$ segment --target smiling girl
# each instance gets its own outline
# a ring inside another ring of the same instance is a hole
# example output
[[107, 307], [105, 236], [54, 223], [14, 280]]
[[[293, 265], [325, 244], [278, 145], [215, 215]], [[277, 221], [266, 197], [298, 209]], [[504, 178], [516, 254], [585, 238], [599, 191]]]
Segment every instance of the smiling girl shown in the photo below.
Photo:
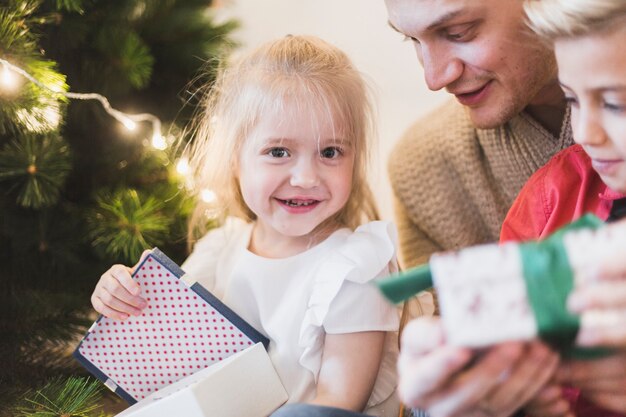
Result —
[[[269, 355], [289, 395], [289, 403], [301, 402], [382, 416], [397, 416], [399, 405], [394, 393], [396, 384], [395, 366], [398, 320], [396, 309], [384, 301], [370, 281], [396, 270], [396, 235], [390, 223], [377, 221], [372, 195], [366, 182], [366, 167], [372, 131], [371, 107], [363, 79], [343, 52], [314, 37], [288, 36], [258, 48], [223, 70], [207, 98], [191, 151], [198, 187], [214, 190], [224, 225], [212, 230], [196, 243], [193, 252], [182, 267], [270, 340]], [[126, 267], [114, 266], [102, 276], [91, 299], [96, 310], [105, 315], [121, 319], [140, 313], [146, 304]], [[197, 206], [194, 226], [206, 222], [206, 206]]]

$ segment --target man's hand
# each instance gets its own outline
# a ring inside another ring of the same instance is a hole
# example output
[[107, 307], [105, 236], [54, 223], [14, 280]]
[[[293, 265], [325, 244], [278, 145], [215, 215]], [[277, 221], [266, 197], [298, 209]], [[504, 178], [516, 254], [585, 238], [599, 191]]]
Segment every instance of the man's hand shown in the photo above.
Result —
[[503, 417], [511, 415], [529, 401], [552, 377], [558, 365], [558, 356], [540, 342], [525, 343], [513, 342], [500, 344], [478, 354], [468, 349], [450, 346], [446, 344], [440, 320], [436, 317], [415, 319], [403, 330], [402, 345], [398, 366], [400, 378], [399, 393], [402, 400], [409, 406], [426, 410], [433, 417], [480, 416], [492, 416]]
[[626, 351], [622, 350], [603, 358], [591, 360], [575, 360], [564, 362], [559, 368], [557, 375], [558, 381], [581, 389], [581, 395], [597, 405], [606, 409], [626, 414]]

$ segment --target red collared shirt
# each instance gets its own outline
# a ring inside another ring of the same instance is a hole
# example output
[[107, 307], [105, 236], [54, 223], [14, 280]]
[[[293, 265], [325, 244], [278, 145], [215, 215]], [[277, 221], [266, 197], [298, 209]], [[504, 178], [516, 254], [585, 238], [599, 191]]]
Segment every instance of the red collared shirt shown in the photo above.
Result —
[[544, 238], [559, 228], [588, 213], [593, 213], [603, 220], [608, 218], [613, 201], [626, 196], [607, 188], [591, 165], [591, 161], [580, 145], [574, 145], [558, 153], [545, 165], [535, 173], [523, 187], [505, 218], [501, 231], [500, 242], [513, 241], [521, 241]]

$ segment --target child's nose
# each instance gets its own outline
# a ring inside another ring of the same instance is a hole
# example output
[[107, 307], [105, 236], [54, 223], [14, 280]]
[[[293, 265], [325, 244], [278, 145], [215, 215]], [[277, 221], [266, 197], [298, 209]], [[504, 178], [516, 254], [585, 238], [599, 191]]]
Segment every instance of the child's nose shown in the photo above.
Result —
[[307, 188], [311, 188], [319, 185], [319, 178], [317, 164], [313, 161], [302, 159], [294, 166], [291, 173], [290, 184], [295, 187]]
[[589, 109], [581, 107], [576, 118], [573, 124], [573, 133], [576, 142], [582, 145], [598, 146], [604, 144], [608, 138], [602, 122], [599, 112]]

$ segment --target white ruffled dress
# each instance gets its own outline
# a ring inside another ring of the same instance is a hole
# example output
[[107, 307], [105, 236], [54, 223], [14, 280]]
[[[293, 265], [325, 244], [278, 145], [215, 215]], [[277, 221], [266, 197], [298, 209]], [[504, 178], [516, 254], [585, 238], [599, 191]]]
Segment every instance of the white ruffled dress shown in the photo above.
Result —
[[277, 259], [264, 258], [249, 252], [248, 247], [253, 225], [231, 217], [222, 227], [211, 231], [196, 244], [193, 252], [182, 266], [183, 270], [198, 281], [270, 340], [268, 353], [289, 396], [289, 403], [304, 402], [315, 397], [317, 380], [321, 364], [325, 335], [366, 331], [389, 331], [385, 346], [385, 352], [376, 382], [365, 413], [373, 416], [392, 417], [398, 416], [399, 402], [395, 394], [397, 379], [396, 373], [398, 310], [383, 299], [376, 287], [367, 282], [396, 271], [396, 234], [394, 226], [388, 222], [376, 221], [361, 226], [355, 230], [340, 229], [312, 248], [294, 256]]

